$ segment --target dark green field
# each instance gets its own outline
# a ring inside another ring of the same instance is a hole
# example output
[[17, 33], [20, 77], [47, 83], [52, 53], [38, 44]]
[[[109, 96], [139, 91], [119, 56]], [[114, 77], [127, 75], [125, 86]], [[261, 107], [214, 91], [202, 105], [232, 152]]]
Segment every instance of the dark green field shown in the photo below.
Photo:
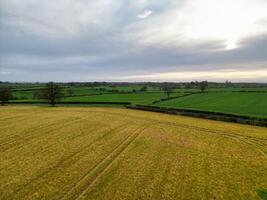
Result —
[[114, 94], [96, 95], [92, 96], [72, 97], [68, 97], [63, 99], [63, 102], [129, 102], [133, 104], [150, 104], [154, 101], [158, 100], [158, 99], [166, 97], [166, 94], [165, 94], [161, 92], [157, 93], [151, 93], [145, 92], [147, 93], [141, 93], [121, 94]]
[[182, 108], [202, 110], [209, 111], [215, 111], [234, 114], [246, 115], [251, 116], [262, 117], [267, 118], [267, 93], [245, 92], [229, 92], [213, 93], [209, 93], [193, 94], [189, 96], [179, 98], [167, 101], [162, 102], [156, 105], [164, 107], [177, 108]]
[[[198, 88], [180, 88], [178, 87], [172, 90], [170, 97], [178, 97], [178, 98], [165, 101], [159, 101], [162, 99], [166, 99], [167, 95], [160, 87], [154, 86], [148, 86], [146, 91], [141, 91], [142, 85], [133, 84], [125, 85], [103, 85], [91, 86], [79, 84], [72, 86], [61, 82], [61, 85], [64, 89], [64, 97], [61, 101], [65, 103], [68, 102], [117, 102], [128, 102], [134, 105], [138, 104], [149, 105], [172, 108], [181, 108], [206, 111], [213, 111], [232, 114], [267, 118], [267, 87], [210, 87], [202, 94]], [[38, 102], [43, 100], [36, 98], [34, 94], [40, 89], [44, 87], [44, 84], [30, 83], [25, 84], [9, 84], [12, 88], [14, 97], [13, 102]], [[189, 96], [182, 97], [184, 96], [189, 94]]]

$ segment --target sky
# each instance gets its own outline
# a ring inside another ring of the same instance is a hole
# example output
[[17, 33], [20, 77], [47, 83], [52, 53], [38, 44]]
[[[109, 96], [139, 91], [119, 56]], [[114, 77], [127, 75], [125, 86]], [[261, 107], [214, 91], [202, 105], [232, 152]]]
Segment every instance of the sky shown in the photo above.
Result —
[[125, 82], [160, 81], [184, 81], [203, 80], [223, 82], [227, 80], [234, 82], [267, 82], [267, 0], [96, 0], [0, 0], [0, 80], [5, 81], [27, 82], [34, 81], [40, 82], [51, 81], [119, 81]]

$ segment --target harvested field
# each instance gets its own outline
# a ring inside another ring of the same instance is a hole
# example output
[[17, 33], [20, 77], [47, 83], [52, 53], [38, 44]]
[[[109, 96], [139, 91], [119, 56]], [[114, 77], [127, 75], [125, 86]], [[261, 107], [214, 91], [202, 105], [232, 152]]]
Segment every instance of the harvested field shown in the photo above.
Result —
[[259, 192], [267, 188], [267, 129], [263, 128], [194, 118], [139, 111], [114, 108], [57, 108], [35, 107], [17, 107], [9, 106], [0, 109], [0, 199], [121, 199], [167, 199], [260, 199]]

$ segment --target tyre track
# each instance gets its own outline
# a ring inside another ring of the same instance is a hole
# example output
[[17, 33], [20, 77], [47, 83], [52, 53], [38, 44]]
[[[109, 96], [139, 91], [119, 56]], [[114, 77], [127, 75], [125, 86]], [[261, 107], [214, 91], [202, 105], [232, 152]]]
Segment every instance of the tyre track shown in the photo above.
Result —
[[142, 130], [138, 129], [128, 136], [121, 142], [105, 157], [101, 160], [92, 168], [64, 195], [61, 199], [61, 200], [72, 199], [79, 199], [86, 193], [90, 190], [93, 185], [106, 171], [118, 158], [127, 148], [132, 142], [134, 142], [147, 127], [143, 127]]
[[[100, 111], [96, 110], [92, 111], [79, 111], [81, 110], [75, 112], [90, 112], [107, 114], [111, 115], [122, 116], [129, 118], [133, 118], [148, 122], [162, 124], [183, 128], [194, 130], [202, 131], [203, 132], [215, 134], [219, 135], [233, 139], [238, 139], [242, 142], [250, 145], [254, 147], [267, 159], [267, 154], [266, 145], [267, 147], [266, 141], [267, 139], [250, 136], [243, 135], [238, 133], [227, 131], [218, 130], [214, 129], [210, 129], [196, 126], [188, 125], [179, 123], [163, 121], [158, 120], [144, 117], [136, 116], [138, 115], [125, 114], [117, 113], [106, 111]], [[59, 111], [61, 110], [56, 110]], [[69, 112], [71, 111], [66, 111]]]
[[[30, 116], [30, 117], [36, 114], [40, 114], [44, 111], [36, 111], [32, 113], [25, 113], [27, 114], [23, 113], [19, 113], [22, 115], [17, 115], [10, 117], [0, 117], [0, 121], [1, 123], [4, 122], [11, 120], [13, 121], [14, 120], [20, 120], [20, 121], [29, 119], [30, 118], [25, 118], [25, 115], [28, 114], [27, 117]], [[20, 119], [21, 118], [23, 119]]]
[[[213, 129], [204, 128], [196, 126], [189, 125], [177, 123], [178, 122], [173, 122], [163, 121], [155, 119], [153, 119], [145, 117], [141, 117], [137, 115], [125, 114], [118, 113], [106, 111], [100, 111], [96, 110], [92, 111], [83, 111], [77, 110], [79, 111], [65, 111], [68, 112], [82, 112], [99, 113], [107, 114], [111, 115], [122, 116], [129, 118], [133, 118], [143, 120], [141, 121], [154, 122], [163, 123], [169, 125], [173, 125], [186, 128], [198, 128], [199, 130], [208, 131], [219, 132], [226, 133], [230, 133], [229, 131], [225, 131]], [[246, 136], [238, 133], [232, 132], [231, 132], [232, 134], [239, 135], [256, 139], [259, 139], [267, 141], [267, 138], [261, 138], [250, 136]], [[62, 110], [57, 110], [57, 112], [60, 111]], [[169, 115], [167, 114], [162, 114], [165, 115]], [[141, 112], [145, 112], [147, 111], [143, 111]], [[228, 122], [223, 122], [226, 123]]]
[[[41, 123], [34, 127], [29, 127], [21, 131], [23, 132], [18, 135], [19, 134], [12, 134], [10, 138], [9, 136], [4, 142], [0, 143], [0, 149], [2, 145], [3, 146], [20, 142], [24, 142], [23, 141], [36, 138], [40, 136], [40, 134], [38, 135], [34, 135], [32, 134], [36, 132], [37, 129], [39, 132], [39, 129], [46, 129], [45, 133], [49, 131], [51, 131], [58, 130], [58, 126], [62, 127], [62, 124], [66, 124], [70, 123], [75, 120], [81, 120], [86, 119], [84, 120], [91, 118], [88, 116], [80, 118], [74, 117], [63, 118], [57, 121], [52, 120], [51, 119], [51, 117], [42, 118], [42, 121], [47, 121], [44, 119], [49, 119], [50, 121], [46, 123]], [[49, 128], [52, 127], [51, 129], [47, 131], [47, 128]], [[36, 117], [32, 117], [35, 119], [36, 119]]]
[[[53, 121], [46, 123], [42, 123], [36, 126], [27, 128], [23, 130], [22, 131], [20, 134], [12, 134], [10, 138], [9, 136], [7, 139], [7, 141], [0, 143], [0, 147], [7, 145], [16, 143], [20, 143], [24, 141], [25, 140], [32, 139], [30, 138], [38, 137], [38, 135], [33, 135], [34, 132], [36, 132], [36, 130], [46, 129], [50, 127], [54, 127], [59, 124], [62, 123], [64, 123], [66, 119], [62, 119], [62, 121], [58, 121], [54, 122]], [[46, 120], [44, 119], [43, 119], [44, 121]]]
[[[154, 119], [149, 119], [142, 117], [137, 116], [134, 118], [138, 118], [144, 120], [153, 122], [157, 122], [158, 124], [162, 124], [172, 126], [184, 128], [188, 129], [201, 131], [203, 132], [215, 134], [219, 135], [233, 139], [237, 139], [240, 141], [253, 146], [267, 159], [267, 155], [266, 151], [267, 142], [266, 144], [267, 139], [250, 136], [243, 135], [238, 133], [227, 131], [218, 130], [205, 128], [189, 125], [176, 123], [172, 122], [165, 122]], [[126, 113], [125, 116], [128, 116]]]
[[[17, 125], [23, 124], [27, 122], [28, 123], [32, 123], [32, 120], [36, 120], [36, 117], [41, 117], [39, 116], [35, 116], [35, 114], [40, 114], [38, 113], [34, 113], [34, 116], [25, 116], [27, 117], [26, 119], [24, 115], [22, 119], [19, 119], [19, 123], [15, 124], [15, 126], [14, 125], [12, 122], [4, 122], [4, 125], [1, 125], [2, 121], [0, 119], [0, 131], [3, 131], [0, 136], [0, 145], [1, 145], [8, 142], [12, 141], [14, 138], [18, 137], [18, 132], [10, 133], [3, 132], [8, 129], [13, 130], [16, 128], [16, 124]], [[32, 129], [31, 127], [26, 127], [24, 130], [24, 131]], [[49, 119], [49, 117], [47, 117], [42, 120]]]
[[[266, 149], [267, 143], [267, 139], [250, 136], [243, 135], [238, 133], [227, 131], [217, 130], [205, 128], [189, 125], [182, 124], [171, 122], [163, 122], [158, 120], [152, 119], [148, 119], [149, 121], [153, 121], [159, 123], [157, 124], [162, 124], [172, 126], [184, 128], [188, 129], [201, 131], [203, 132], [215, 134], [219, 135], [233, 139], [237, 139], [240, 141], [253, 146], [266, 158], [267, 158]], [[141, 118], [145, 121], [144, 117], [135, 117], [137, 118]]]
[[[53, 128], [50, 130], [46, 131], [41, 134], [29, 137], [24, 138], [19, 141], [22, 142], [23, 142], [21, 145], [17, 145], [11, 146], [1, 150], [2, 152], [13, 149], [18, 149], [22, 147], [27, 144], [28, 144], [33, 141], [39, 140], [44, 137], [50, 133], [51, 133], [65, 127], [77, 122], [87, 119], [89, 117], [84, 117], [82, 118], [76, 119], [72, 119], [66, 122], [62, 122], [60, 125], [55, 128]], [[16, 144], [18, 141], [16, 140], [9, 143], [10, 144]], [[50, 127], [54, 125], [60, 123], [58, 122], [56, 123], [51, 124], [47, 127]], [[4, 144], [1, 146], [7, 145], [9, 144]], [[39, 127], [37, 127], [33, 130], [35, 130]], [[43, 127], [42, 125], [41, 127]], [[31, 135], [30, 133], [29, 135]], [[25, 142], [23, 141], [27, 141]]]
[[[19, 192], [34, 183], [34, 181], [40, 180], [41, 179], [49, 175], [51, 175], [55, 173], [55, 170], [57, 170], [63, 165], [70, 164], [71, 160], [75, 158], [79, 160], [94, 144], [102, 140], [106, 137], [111, 133], [123, 127], [123, 125], [120, 125], [120, 126], [113, 128], [107, 131], [103, 130], [103, 135], [101, 135], [94, 140], [96, 141], [93, 141], [81, 149], [77, 151], [72, 153], [60, 161], [55, 165], [51, 166], [45, 170], [45, 171], [33, 178], [28, 180], [25, 184], [21, 185], [14, 191], [13, 190], [13, 194], [18, 195]], [[26, 193], [27, 194], [30, 192]]]

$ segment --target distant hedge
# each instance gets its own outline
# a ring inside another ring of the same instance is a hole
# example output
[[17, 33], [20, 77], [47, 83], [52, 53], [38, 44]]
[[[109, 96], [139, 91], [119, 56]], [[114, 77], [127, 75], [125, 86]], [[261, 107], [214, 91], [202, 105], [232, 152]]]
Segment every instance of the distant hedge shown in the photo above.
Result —
[[112, 94], [113, 93], [109, 93], [105, 92], [106, 93], [92, 93], [86, 94], [74, 95], [76, 94], [72, 95], [64, 95], [64, 98], [69, 97], [78, 97], [91, 96], [104, 95], [108, 94]]
[[247, 93], [267, 93], [267, 91], [262, 90], [256, 91], [243, 90], [239, 90], [237, 91], [233, 91], [231, 92], [240, 93], [242, 92]]
[[[129, 102], [55, 102], [55, 104], [59, 104], [63, 105], [70, 104], [75, 104], [88, 105], [99, 104], [108, 105], [106, 104], [113, 105], [131, 105], [131, 103]], [[49, 102], [43, 102], [45, 101], [40, 102], [36, 101], [34, 102], [30, 102], [26, 101], [28, 102], [8, 102], [8, 104], [49, 104]]]
[[205, 111], [186, 109], [182, 109], [166, 108], [155, 106], [139, 105], [135, 105], [137, 106], [127, 106], [127, 108], [134, 109], [149, 111], [156, 112], [171, 114], [176, 114], [188, 116], [197, 117], [202, 118], [215, 120], [222, 121], [238, 123], [251, 125], [262, 126], [267, 127], [267, 119], [254, 117], [244, 116], [232, 114], [223, 113], [217, 112]]
[[195, 93], [186, 93], [188, 94], [178, 96], [174, 96], [163, 98], [160, 99], [152, 102], [152, 104], [156, 104], [161, 102], [175, 99], [188, 96], [193, 94], [197, 94]]
[[44, 89], [42, 88], [30, 88], [22, 89], [24, 88], [20, 89], [19, 88], [15, 89], [12, 89], [12, 92], [21, 92], [34, 91], [38, 91]]

